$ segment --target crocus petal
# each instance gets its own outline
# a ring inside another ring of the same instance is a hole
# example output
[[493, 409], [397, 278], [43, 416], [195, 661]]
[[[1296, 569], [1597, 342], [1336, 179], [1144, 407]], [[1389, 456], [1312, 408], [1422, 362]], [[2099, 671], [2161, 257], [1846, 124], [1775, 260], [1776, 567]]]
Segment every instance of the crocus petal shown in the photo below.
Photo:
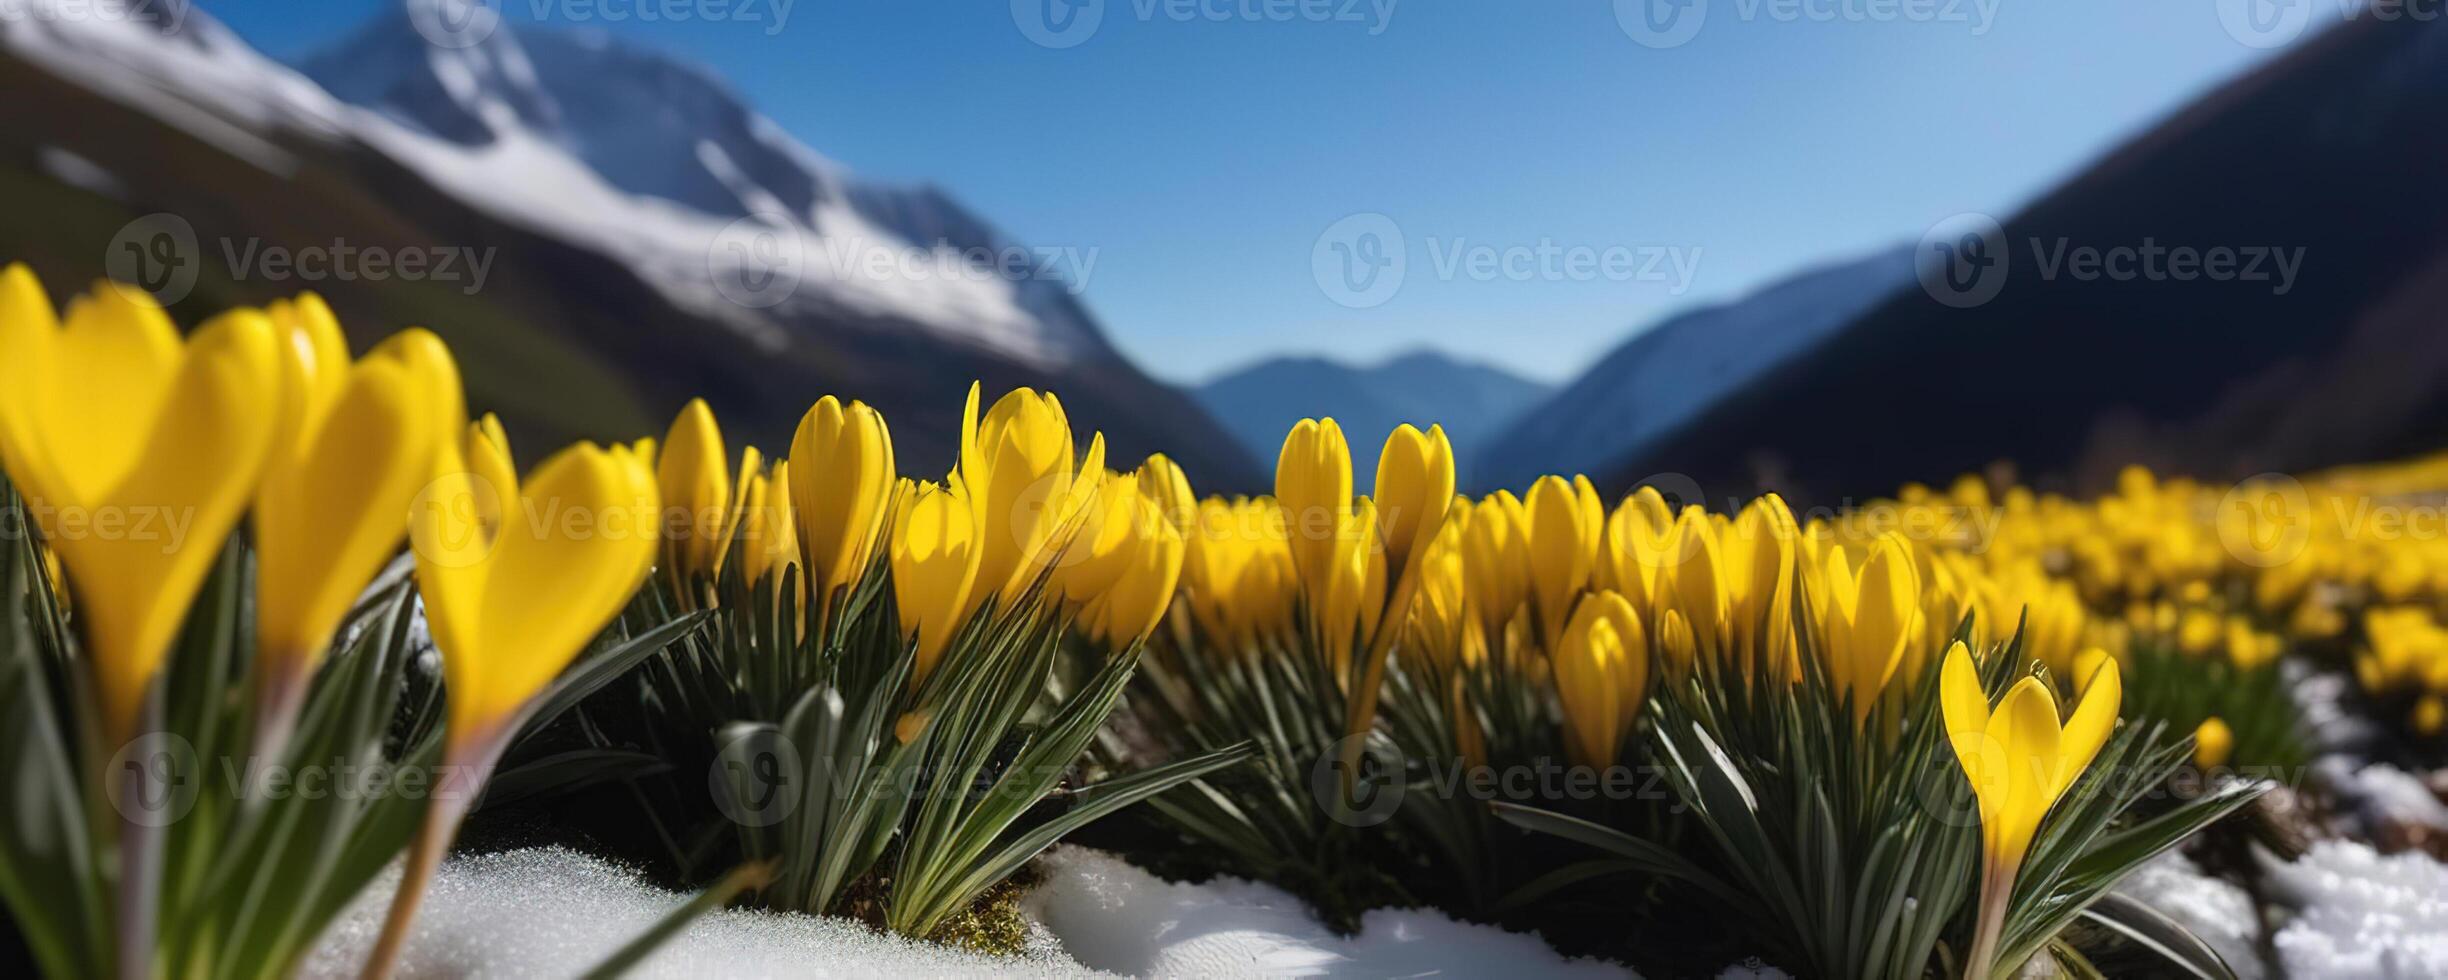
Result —
[[2060, 749], [2063, 754], [2051, 790], [2051, 799], [2064, 793], [2080, 773], [2091, 763], [2112, 733], [2116, 723], [2121, 699], [2121, 676], [2114, 658], [2103, 658], [2084, 686], [2085, 691], [2065, 725]]
[[136, 454], [132, 470], [122, 475], [97, 505], [130, 521], [128, 534], [68, 536], [59, 548], [86, 605], [108, 731], [123, 734], [134, 720], [145, 686], [159, 669], [193, 599], [255, 491], [271, 451], [280, 400], [279, 357], [273, 327], [259, 312], [243, 311], [223, 315], [199, 329], [187, 346], [176, 376], [160, 399], [157, 423]]
[[2007, 794], [2000, 807], [1999, 822], [1991, 834], [1998, 858], [2010, 867], [2020, 862], [2055, 798], [2054, 769], [2060, 751], [2060, 726], [2054, 696], [2040, 679], [2027, 676], [2017, 683], [2000, 702], [1989, 729], [1994, 740], [2005, 747], [2010, 769], [2005, 779]]
[[423, 385], [398, 361], [369, 361], [345, 376], [343, 389], [316, 428], [311, 447], [290, 471], [272, 473], [258, 502], [259, 587], [258, 612], [259, 645], [268, 657], [306, 657], [319, 654], [351, 604], [397, 548], [406, 531], [410, 501], [431, 478], [433, 448], [444, 435], [434, 428], [440, 418], [423, 400]]

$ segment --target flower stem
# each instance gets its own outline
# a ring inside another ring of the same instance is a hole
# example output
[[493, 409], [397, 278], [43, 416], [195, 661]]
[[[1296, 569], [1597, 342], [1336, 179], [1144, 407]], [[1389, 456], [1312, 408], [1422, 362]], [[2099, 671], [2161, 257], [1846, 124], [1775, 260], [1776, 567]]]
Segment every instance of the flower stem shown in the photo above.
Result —
[[1978, 921], [1974, 939], [1964, 972], [1965, 980], [1986, 980], [1992, 974], [2016, 871], [2015, 867], [1991, 857], [1984, 859]]
[[446, 750], [435, 791], [417, 838], [411, 845], [401, 879], [378, 940], [361, 973], [362, 980], [386, 980], [395, 969], [424, 894], [459, 827], [475, 801], [491, 768], [508, 742], [505, 732], [516, 726], [503, 726], [462, 746]]

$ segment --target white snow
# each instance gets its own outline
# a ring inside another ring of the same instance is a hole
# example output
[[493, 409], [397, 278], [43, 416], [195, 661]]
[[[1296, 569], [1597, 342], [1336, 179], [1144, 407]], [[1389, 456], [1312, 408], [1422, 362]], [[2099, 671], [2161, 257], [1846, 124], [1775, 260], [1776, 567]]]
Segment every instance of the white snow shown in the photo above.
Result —
[[2255, 949], [2257, 913], [2251, 897], [2242, 887], [2204, 874], [2187, 858], [2172, 850], [2144, 865], [2118, 884], [2114, 890], [2133, 898], [2174, 920], [2210, 946], [2242, 980], [2258, 980], [2266, 974]]
[[[994, 957], [903, 940], [846, 920], [731, 909], [709, 913], [643, 963], [636, 976], [677, 978], [814, 976], [897, 977], [981, 976], [1076, 977], [1108, 975], [1230, 977], [1348, 977], [1446, 976], [1632, 977], [1621, 965], [1560, 957], [1536, 938], [1414, 910], [1374, 910], [1356, 937], [1338, 937], [1308, 915], [1298, 900], [1275, 887], [1229, 878], [1196, 885], [1168, 883], [1109, 854], [1067, 846], [1051, 850], [1039, 866], [1047, 878], [1023, 903], [1033, 920], [1030, 950], [1020, 957]], [[611, 863], [558, 847], [545, 847], [446, 860], [425, 900], [397, 975], [406, 979], [470, 976], [568, 976], [593, 966], [684, 900]], [[354, 976], [378, 931], [397, 877], [396, 866], [366, 890], [326, 933], [302, 972], [311, 978]], [[1728, 977], [1774, 977], [1774, 971], [1728, 970]]]
[[2448, 867], [2424, 854], [2409, 852], [2385, 857], [2359, 841], [2323, 841], [2294, 863], [2265, 862], [2265, 878], [2272, 897], [2301, 911], [2273, 937], [2284, 973], [2299, 980], [2368, 980], [2372, 978], [2428, 978], [2448, 976]]
[[2353, 830], [2367, 836], [2385, 824], [2425, 825], [2448, 832], [2448, 810], [2419, 777], [2383, 762], [2357, 766], [2354, 758], [2333, 754], [2320, 757], [2314, 764], [2315, 776], [2336, 795], [2357, 820]]
[[1536, 938], [1483, 925], [1460, 923], [1433, 911], [1380, 909], [1365, 914], [1359, 936], [1339, 937], [1308, 915], [1298, 899], [1273, 886], [1226, 878], [1199, 884], [1169, 883], [1109, 854], [1064, 846], [1049, 852], [1041, 865], [1050, 876], [1028, 899], [1028, 907], [1062, 939], [1063, 949], [1086, 966], [1138, 976], [1257, 977], [1306, 976], [1367, 977], [1453, 976], [1622, 977], [1635, 975], [1621, 965], [1561, 957]]
[[2448, 804], [2443, 804], [2420, 777], [2386, 763], [2377, 763], [2365, 767], [2356, 774], [2355, 783], [2359, 790], [2360, 799], [2369, 814], [2382, 822], [2422, 825], [2448, 832]]
[[[559, 848], [537, 848], [447, 861], [432, 884], [396, 973], [403, 980], [476, 976], [571, 977], [593, 966], [644, 931], [686, 898], [646, 884], [633, 873], [601, 860]], [[1063, 958], [1045, 935], [1025, 957], [997, 957], [904, 940], [848, 920], [729, 909], [709, 913], [646, 960], [633, 975], [641, 978], [873, 977], [1082, 977], [1096, 975]], [[367, 890], [330, 929], [301, 972], [308, 978], [354, 978], [379, 930], [397, 879], [396, 866]]]
[[[174, 126], [260, 168], [282, 174], [294, 169], [294, 157], [264, 137], [275, 126], [315, 138], [332, 139], [345, 130], [339, 103], [303, 77], [253, 51], [227, 29], [187, 4], [132, 4], [122, 0], [19, 0], [15, 15], [0, 19], [0, 43], [30, 62]], [[166, 34], [145, 16], [151, 11], [178, 15], [176, 34]]]
[[111, 198], [124, 199], [128, 193], [120, 179], [106, 168], [81, 155], [57, 146], [44, 145], [37, 149], [37, 164], [48, 175], [62, 183], [77, 187]]

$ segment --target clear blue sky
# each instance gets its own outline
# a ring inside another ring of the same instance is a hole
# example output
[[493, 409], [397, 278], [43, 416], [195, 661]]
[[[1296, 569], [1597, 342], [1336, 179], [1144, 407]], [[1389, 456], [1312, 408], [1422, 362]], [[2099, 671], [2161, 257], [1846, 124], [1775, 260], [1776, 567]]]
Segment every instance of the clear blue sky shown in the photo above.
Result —
[[[1383, 19], [1363, 0], [1355, 23], [1267, 20], [1266, 12], [1304, 9], [1286, 0], [1200, 0], [1227, 20], [1179, 19], [1159, 0], [1108, 0], [1086, 41], [1061, 50], [1033, 43], [1006, 0], [797, 0], [773, 33], [777, 0], [496, 0], [509, 20], [603, 29], [718, 68], [758, 107], [810, 145], [872, 178], [937, 182], [1023, 242], [1095, 251], [1084, 296], [1127, 352], [1163, 378], [1195, 381], [1263, 355], [1299, 351], [1365, 361], [1425, 344], [1560, 381], [1639, 329], [1685, 306], [1733, 297], [1804, 267], [1915, 239], [1934, 221], [1965, 210], [2004, 213], [2197, 94], [2271, 55], [2230, 38], [2210, 3], [2121, 0], [1930, 0], [1937, 20], [1870, 21], [1862, 11], [1913, 10], [1918, 0], [1806, 0], [1833, 20], [1779, 18], [1775, 0], [1708, 0], [1701, 31], [1676, 48], [1637, 45], [1606, 0], [1397, 0]], [[1379, 306], [1347, 308], [1321, 290], [1311, 254], [1331, 224], [1360, 211], [1391, 217], [1407, 250], [1403, 285]], [[389, 0], [205, 2], [207, 8], [268, 54], [291, 60], [351, 30]], [[1586, 270], [1477, 277], [1441, 262], [1477, 245], [1526, 253], [1543, 243], [1633, 256], [1698, 253], [1688, 288]], [[604, 10], [732, 10], [756, 19], [606, 22]]]

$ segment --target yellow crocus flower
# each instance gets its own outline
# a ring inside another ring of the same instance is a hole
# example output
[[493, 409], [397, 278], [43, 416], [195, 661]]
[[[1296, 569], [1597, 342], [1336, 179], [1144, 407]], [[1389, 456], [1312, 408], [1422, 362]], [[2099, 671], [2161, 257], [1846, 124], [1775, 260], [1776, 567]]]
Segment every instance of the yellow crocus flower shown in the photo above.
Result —
[[1456, 475], [1453, 449], [1442, 427], [1434, 425], [1425, 433], [1406, 423], [1395, 428], [1386, 438], [1379, 459], [1372, 498], [1379, 512], [1379, 531], [1385, 542], [1388, 566], [1398, 575], [1411, 568], [1443, 528], [1453, 504]]
[[1363, 497], [1341, 518], [1341, 528], [1327, 539], [1335, 548], [1324, 571], [1325, 579], [1317, 584], [1318, 599], [1311, 608], [1322, 646], [1320, 652], [1334, 668], [1334, 676], [1349, 685], [1352, 656], [1357, 642], [1372, 634], [1384, 604], [1385, 557], [1376, 537], [1377, 513], [1372, 502]]
[[1679, 516], [1674, 527], [1673, 560], [1662, 576], [1661, 606], [1669, 604], [1682, 615], [1702, 656], [1717, 656], [1728, 649], [1729, 591], [1724, 570], [1725, 562], [1715, 528], [1704, 511], [1696, 506], [1689, 506]]
[[744, 580], [753, 585], [774, 578], [777, 588], [785, 569], [800, 565], [798, 533], [796, 529], [787, 461], [778, 460], [748, 478], [743, 499], [742, 534]]
[[896, 484], [896, 465], [889, 430], [882, 415], [860, 401], [843, 404], [830, 394], [818, 400], [801, 419], [789, 453], [790, 485], [811, 603], [819, 623], [827, 622], [835, 594], [852, 588], [872, 563]]
[[1237, 595], [1244, 569], [1255, 559], [1258, 550], [1252, 533], [1236, 525], [1240, 508], [1218, 497], [1198, 502], [1197, 513], [1186, 541], [1186, 553], [1180, 586], [1191, 615], [1208, 633], [1239, 643], [1233, 628], [1235, 608], [1250, 600]]
[[894, 516], [890, 554], [896, 605], [903, 634], [916, 642], [916, 665], [910, 678], [913, 687], [930, 674], [952, 635], [959, 630], [976, 604], [972, 601], [983, 551], [980, 524], [961, 482], [956, 478], [948, 484], [920, 482], [903, 498]]
[[[467, 503], [474, 511], [476, 519], [487, 535], [498, 533], [508, 505], [515, 503], [519, 483], [514, 454], [505, 429], [497, 416], [488, 412], [469, 426], [461, 443], [462, 459], [469, 479]], [[632, 452], [643, 460], [651, 460], [653, 454]]]
[[[1422, 563], [1434, 539], [1442, 532], [1452, 507], [1456, 480], [1452, 448], [1440, 426], [1432, 426], [1427, 434], [1406, 423], [1392, 430], [1381, 450], [1372, 499], [1364, 502], [1376, 510], [1376, 538], [1368, 542], [1371, 564], [1366, 574], [1380, 581], [1392, 575], [1390, 591], [1372, 583], [1366, 601], [1384, 604], [1363, 609], [1363, 634], [1369, 638], [1366, 655], [1347, 692], [1346, 735], [1355, 737], [1345, 748], [1346, 780], [1358, 768], [1359, 739], [1374, 725], [1382, 680], [1392, 645], [1408, 621], [1418, 590]], [[1388, 629], [1378, 628], [1388, 615], [1395, 620]]]
[[1771, 493], [1752, 501], [1720, 537], [1725, 557], [1729, 642], [1748, 666], [1754, 656], [1769, 665], [1773, 675], [1791, 680], [1798, 675], [1792, 601], [1800, 534], [1797, 523], [1781, 498]]
[[1491, 646], [1498, 646], [1506, 628], [1517, 616], [1530, 595], [1529, 520], [1520, 501], [1509, 491], [1499, 491], [1470, 506], [1463, 530], [1464, 575], [1471, 604], [1490, 633]]
[[1618, 591], [1644, 616], [1657, 609], [1659, 586], [1665, 567], [1674, 561], [1672, 552], [1674, 517], [1656, 488], [1644, 485], [1620, 504], [1605, 522], [1603, 546], [1593, 579], [1599, 587]]
[[[661, 502], [668, 512], [661, 526], [663, 571], [684, 599], [691, 598], [690, 580], [718, 578], [727, 556], [739, 514], [724, 438], [709, 406], [701, 399], [691, 399], [678, 413], [662, 440], [660, 455], [655, 464]], [[757, 467], [757, 452], [750, 447], [743, 471], [752, 473]]]
[[1633, 608], [1620, 594], [1609, 592], [1592, 593], [1577, 605], [1551, 657], [1555, 687], [1567, 723], [1566, 732], [1573, 757], [1581, 764], [1602, 767], [1614, 765], [1621, 744], [1641, 709], [1647, 691], [1649, 659], [1645, 632]]
[[1127, 521], [1128, 535], [1118, 548], [1097, 560], [1114, 562], [1118, 573], [1089, 603], [1084, 616], [1091, 638], [1117, 650], [1127, 649], [1154, 629], [1171, 600], [1181, 572], [1185, 547], [1179, 530], [1160, 515], [1161, 502], [1143, 497], [1132, 510], [1133, 516]]
[[263, 683], [259, 720], [267, 754], [284, 738], [302, 688], [347, 610], [405, 539], [412, 500], [428, 484], [466, 418], [457, 367], [440, 339], [423, 330], [404, 331], [352, 366], [336, 320], [318, 297], [308, 294], [268, 310], [284, 339], [285, 409], [278, 444], [256, 503], [258, 671]]
[[414, 512], [419, 587], [435, 642], [442, 653], [449, 711], [450, 745], [462, 746], [504, 736], [520, 710], [557, 675], [620, 610], [654, 564], [658, 495], [655, 477], [627, 447], [606, 450], [586, 442], [548, 458], [515, 492], [519, 513], [582, 515], [585, 520], [506, 520], [490, 535], [447, 495], [467, 492], [464, 473], [443, 473], [444, 496]]
[[1141, 532], [1141, 521], [1164, 521], [1156, 511], [1163, 504], [1146, 499], [1137, 474], [1106, 473], [1081, 516], [1079, 530], [1061, 559], [1049, 586], [1075, 606], [1085, 606], [1116, 584], [1129, 568], [1131, 550]]
[[0, 458], [69, 574], [108, 738], [133, 736], [148, 686], [161, 668], [192, 602], [259, 484], [274, 448], [284, 408], [280, 340], [271, 320], [258, 310], [231, 311], [202, 326], [184, 342], [151, 296], [106, 282], [70, 306], [63, 325], [31, 272], [12, 264], [0, 277]]
[[1292, 612], [1298, 591], [1298, 579], [1280, 524], [1280, 512], [1270, 500], [1257, 504], [1257, 518], [1270, 533], [1253, 541], [1251, 559], [1243, 566], [1233, 585], [1234, 635], [1244, 642], [1261, 641], [1280, 642], [1294, 631]]
[[1688, 622], [1678, 610], [1668, 610], [1663, 613], [1658, 630], [1657, 647], [1664, 674], [1671, 680], [1681, 680], [1689, 675], [1699, 655], [1697, 644]]
[[[475, 493], [473, 476], [450, 460], [437, 482], [439, 490], [411, 515], [418, 584], [432, 636], [441, 654], [447, 709], [442, 773], [483, 773], [499, 758], [537, 697], [620, 611], [652, 570], [657, 548], [658, 490], [655, 472], [626, 445], [604, 450], [586, 442], [547, 458], [504, 505], [507, 513], [565, 515], [551, 520], [508, 519], [489, 534], [467, 499]], [[365, 973], [369, 978], [389, 975], [429, 881], [475, 794], [473, 785], [446, 782], [437, 788]]]
[[1178, 535], [1186, 539], [1191, 536], [1200, 511], [1199, 502], [1184, 472], [1177, 463], [1161, 452], [1148, 456], [1135, 474], [1141, 488], [1157, 506], [1159, 514], [1174, 527]]
[[2211, 770], [2225, 765], [2231, 759], [2234, 739], [2231, 729], [2223, 719], [2214, 716], [2205, 720], [2198, 725], [2194, 733], [2195, 745], [2194, 762], [2198, 769]]
[[1348, 445], [1340, 426], [1331, 418], [1320, 420], [1302, 419], [1288, 433], [1279, 454], [1274, 486], [1276, 503], [1282, 508], [1294, 564], [1313, 611], [1323, 607], [1338, 558], [1345, 549], [1339, 539], [1347, 529], [1352, 508], [1353, 482]]
[[972, 384], [964, 411], [958, 470], [985, 528], [979, 577], [981, 594], [1007, 601], [1027, 588], [1067, 543], [1057, 537], [1077, 530], [1076, 518], [1104, 472], [1104, 442], [1101, 433], [1092, 437], [1087, 455], [1074, 469], [1075, 447], [1067, 416], [1057, 396], [1021, 387], [1005, 394], [982, 417], [979, 413], [980, 386]]
[[1840, 548], [1828, 550], [1825, 585], [1828, 596], [1823, 622], [1825, 637], [1822, 651], [1839, 696], [1850, 699], [1857, 726], [1865, 719], [1903, 660], [1905, 650], [1918, 631], [1919, 586], [1907, 543], [1890, 531], [1874, 545], [1857, 571]]
[[1941, 707], [1950, 742], [1976, 796], [1983, 837], [1984, 868], [1979, 918], [1966, 976], [1989, 977], [2015, 877], [2046, 814], [2099, 752], [2114, 728], [2121, 695], [2120, 671], [2112, 658], [2101, 657], [2093, 675], [2082, 680], [2083, 692], [2071, 715], [2061, 721], [2056, 697], [2040, 678], [2028, 675], [2016, 682], [1993, 710], [1981, 686], [1977, 667], [1962, 642], [1951, 646], [1941, 676]]
[[1553, 650], [1565, 625], [1566, 616], [1583, 590], [1587, 588], [1601, 528], [1594, 523], [1583, 498], [1571, 483], [1557, 476], [1545, 476], [1534, 483], [1523, 505], [1528, 519], [1527, 536], [1530, 591], [1538, 615], [1543, 645]]

